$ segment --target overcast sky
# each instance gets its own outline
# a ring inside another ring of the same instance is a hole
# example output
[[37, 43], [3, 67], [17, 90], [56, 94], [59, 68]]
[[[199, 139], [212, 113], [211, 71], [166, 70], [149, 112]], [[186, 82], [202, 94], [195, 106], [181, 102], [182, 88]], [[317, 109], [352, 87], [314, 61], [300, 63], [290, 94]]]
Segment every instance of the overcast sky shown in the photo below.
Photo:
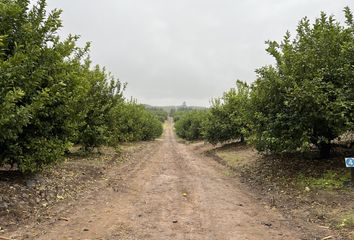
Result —
[[49, 9], [58, 8], [65, 10], [62, 16], [64, 27], [61, 33], [64, 37], [69, 33], [81, 35], [81, 43], [92, 41], [91, 56], [94, 62], [104, 66], [118, 78], [128, 84], [125, 96], [137, 98], [139, 102], [154, 105], [180, 105], [184, 100], [189, 105], [208, 106], [211, 98], [220, 96], [226, 90], [233, 87], [236, 79], [252, 82], [256, 77], [254, 70], [261, 66], [273, 63], [273, 59], [266, 54], [264, 41], [269, 40], [280, 40], [287, 30], [293, 32], [298, 22], [302, 17], [307, 16], [312, 20], [319, 15], [320, 11], [335, 15], [337, 19], [343, 20], [343, 7], [353, 5], [353, 0], [216, 0], [71, 0], [48, 0]]

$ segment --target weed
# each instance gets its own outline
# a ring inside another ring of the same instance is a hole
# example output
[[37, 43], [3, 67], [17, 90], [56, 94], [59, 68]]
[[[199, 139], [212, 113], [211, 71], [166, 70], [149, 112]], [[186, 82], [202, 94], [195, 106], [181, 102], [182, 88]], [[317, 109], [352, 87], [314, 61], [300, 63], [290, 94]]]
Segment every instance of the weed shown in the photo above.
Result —
[[341, 229], [348, 228], [346, 229], [350, 228], [354, 228], [354, 213], [352, 213], [344, 215], [336, 226], [336, 228]]
[[328, 170], [321, 176], [317, 177], [313, 177], [313, 176], [309, 177], [303, 174], [302, 173], [297, 176], [296, 181], [298, 186], [302, 188], [307, 187], [321, 189], [328, 189], [326, 190], [334, 189], [338, 189], [342, 187], [343, 187], [343, 183], [350, 179], [350, 175], [349, 177], [349, 172], [347, 172]]

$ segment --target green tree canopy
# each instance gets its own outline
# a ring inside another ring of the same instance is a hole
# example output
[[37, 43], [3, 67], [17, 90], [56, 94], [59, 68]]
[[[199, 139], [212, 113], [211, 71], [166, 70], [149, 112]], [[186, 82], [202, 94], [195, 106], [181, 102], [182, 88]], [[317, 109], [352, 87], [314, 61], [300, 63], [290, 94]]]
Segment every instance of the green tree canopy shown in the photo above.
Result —
[[0, 0], [0, 34], [1, 38], [0, 61], [0, 103], [1, 107], [0, 118], [0, 163], [16, 163], [23, 171], [39, 169], [44, 165], [58, 159], [69, 145], [71, 140], [76, 134], [77, 125], [82, 115], [76, 113], [77, 106], [86, 90], [87, 84], [81, 73], [83, 68], [81, 62], [89, 48], [80, 49], [76, 45], [77, 36], [70, 36], [62, 42], [56, 33], [61, 26], [60, 15], [61, 11], [55, 10], [47, 15], [45, 8], [46, 4], [44, 0], [40, 1], [29, 10], [29, 1], [21, 0]]
[[64, 40], [60, 39], [57, 32], [62, 26], [60, 18], [61, 10], [56, 10], [46, 13], [46, 0], [39, 0], [35, 5], [31, 5], [29, 0], [0, 0], [0, 167], [6, 164], [17, 165], [21, 171], [28, 172], [40, 170], [45, 166], [60, 159], [72, 144], [77, 143], [82, 144], [87, 151], [104, 144], [116, 144], [121, 141], [132, 140], [150, 140], [161, 135], [162, 131], [162, 125], [157, 118], [148, 112], [144, 107], [126, 102], [122, 95], [124, 86], [99, 66], [92, 68], [89, 56], [89, 43], [83, 48], [77, 47], [78, 36], [70, 36]]
[[204, 122], [206, 118], [207, 110], [193, 110], [189, 111], [178, 111], [175, 113], [179, 113], [178, 118], [175, 123], [175, 127], [177, 135], [182, 138], [188, 140], [192, 141], [195, 140], [202, 140], [203, 138], [203, 128]]
[[207, 118], [207, 121], [205, 121], [204, 134], [205, 139], [213, 144], [225, 142], [238, 139], [243, 143], [245, 136], [249, 136], [249, 130], [250, 132], [248, 115], [249, 111], [249, 101], [250, 91], [249, 86], [245, 83], [238, 80], [236, 83], [236, 88], [233, 88], [228, 91], [224, 93], [223, 97], [218, 99], [214, 99]]
[[331, 16], [327, 16], [324, 12], [312, 25], [307, 18], [302, 19], [298, 25], [296, 37], [292, 40], [288, 31], [282, 42], [268, 41], [267, 52], [275, 58], [277, 65], [263, 67], [257, 70], [258, 78], [252, 87], [253, 125], [254, 134], [253, 139], [259, 150], [277, 152], [307, 150], [312, 144], [320, 148], [322, 156], [328, 156], [332, 140], [349, 130], [353, 130], [354, 98], [354, 73], [353, 66], [354, 62], [353, 17], [349, 8], [345, 8], [346, 24], [342, 25]]

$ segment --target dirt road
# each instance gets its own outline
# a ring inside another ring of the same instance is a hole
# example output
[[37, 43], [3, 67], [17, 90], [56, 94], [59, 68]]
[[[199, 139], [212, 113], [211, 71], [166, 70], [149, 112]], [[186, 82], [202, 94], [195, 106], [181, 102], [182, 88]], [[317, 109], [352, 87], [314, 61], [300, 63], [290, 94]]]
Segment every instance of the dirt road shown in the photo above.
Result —
[[195, 152], [193, 147], [177, 142], [173, 129], [172, 122], [167, 122], [162, 139], [155, 141], [139, 152], [135, 153], [136, 161], [130, 162], [110, 171], [108, 179], [97, 183], [97, 190], [89, 194], [82, 200], [67, 208], [62, 220], [48, 224], [44, 223], [30, 229], [37, 233], [36, 239], [164, 239], [222, 240], [231, 239], [299, 239], [295, 232], [291, 230], [282, 217], [276, 211], [265, 208], [260, 201], [255, 199], [245, 191], [235, 178], [228, 177], [225, 173], [226, 169], [211, 159]]

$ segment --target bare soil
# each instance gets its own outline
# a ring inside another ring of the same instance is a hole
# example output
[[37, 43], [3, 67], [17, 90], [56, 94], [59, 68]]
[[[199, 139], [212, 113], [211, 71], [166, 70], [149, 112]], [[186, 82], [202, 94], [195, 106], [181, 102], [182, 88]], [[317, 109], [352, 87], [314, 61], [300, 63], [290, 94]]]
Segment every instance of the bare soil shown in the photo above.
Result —
[[[352, 153], [344, 152], [348, 150], [337, 149], [331, 158], [327, 159], [321, 159], [317, 157], [315, 153], [307, 153], [306, 155], [270, 156], [262, 156], [250, 146], [243, 144], [233, 143], [222, 146], [212, 147], [204, 147], [204, 151], [208, 156], [212, 157], [221, 164], [228, 167], [240, 182], [242, 182], [249, 192], [262, 199], [270, 207], [279, 210], [285, 219], [301, 230], [303, 239], [353, 239], [354, 221], [354, 189], [345, 185], [344, 179], [349, 179], [349, 169], [345, 168], [343, 155], [352, 155]], [[324, 179], [323, 175], [329, 171], [335, 175], [332, 178], [337, 185], [331, 186], [331, 179]], [[315, 185], [313, 181], [317, 179], [321, 179], [321, 185]]]
[[[82, 187], [74, 197], [67, 197], [61, 198], [50, 206], [28, 215], [28, 221], [18, 220], [12, 228], [7, 223], [0, 219], [0, 226], [5, 226], [6, 230], [1, 236], [13, 239], [134, 239], [191, 239], [195, 240], [264, 239], [317, 239], [308, 236], [308, 232], [302, 232], [303, 228], [282, 215], [276, 208], [270, 208], [266, 201], [249, 192], [247, 188], [238, 179], [227, 174], [228, 168], [216, 162], [213, 157], [207, 156], [202, 154], [205, 150], [203, 145], [188, 145], [177, 142], [171, 121], [166, 124], [162, 139], [142, 145], [126, 155], [126, 161], [120, 164], [113, 164], [105, 165], [96, 171], [102, 171], [97, 177], [90, 177], [88, 184]], [[82, 182], [73, 177], [71, 181], [71, 186]], [[316, 229], [318, 225], [308, 222], [308, 228]], [[67, 196], [74, 191], [68, 191]], [[36, 202], [36, 206], [43, 206]], [[3, 219], [12, 219], [8, 217]]]

